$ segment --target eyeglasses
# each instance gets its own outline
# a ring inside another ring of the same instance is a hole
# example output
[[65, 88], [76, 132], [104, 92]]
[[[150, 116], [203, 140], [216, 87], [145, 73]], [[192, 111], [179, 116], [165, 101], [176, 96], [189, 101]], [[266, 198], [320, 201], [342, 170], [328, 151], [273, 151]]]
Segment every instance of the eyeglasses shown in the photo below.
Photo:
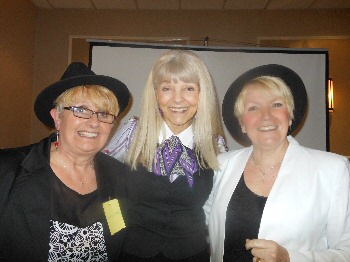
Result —
[[99, 121], [105, 123], [111, 124], [115, 121], [116, 117], [115, 115], [107, 113], [108, 112], [96, 112], [87, 108], [83, 107], [79, 107], [72, 106], [68, 107], [63, 107], [63, 109], [72, 111], [74, 116], [77, 117], [86, 119], [90, 119], [94, 114], [96, 114]]

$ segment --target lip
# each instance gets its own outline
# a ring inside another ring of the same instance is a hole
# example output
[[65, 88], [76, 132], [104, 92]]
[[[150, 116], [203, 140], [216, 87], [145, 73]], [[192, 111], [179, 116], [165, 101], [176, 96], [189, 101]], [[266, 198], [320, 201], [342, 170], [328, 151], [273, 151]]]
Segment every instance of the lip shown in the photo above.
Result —
[[96, 138], [98, 134], [95, 132], [82, 131], [78, 131], [79, 136], [89, 138]]
[[266, 132], [274, 131], [278, 128], [277, 127], [276, 125], [269, 125], [267, 126], [263, 126], [258, 128], [259, 131]]

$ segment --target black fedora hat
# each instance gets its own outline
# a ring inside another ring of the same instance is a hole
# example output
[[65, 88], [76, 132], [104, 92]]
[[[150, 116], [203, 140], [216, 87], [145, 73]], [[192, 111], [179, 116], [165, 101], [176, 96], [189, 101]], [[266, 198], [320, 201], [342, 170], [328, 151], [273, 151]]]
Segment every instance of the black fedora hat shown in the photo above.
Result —
[[224, 123], [231, 136], [241, 144], [248, 145], [250, 142], [247, 135], [243, 134], [238, 120], [234, 115], [234, 105], [239, 94], [246, 83], [260, 76], [272, 76], [281, 78], [290, 89], [294, 99], [294, 103], [295, 107], [294, 112], [294, 119], [288, 134], [292, 134], [297, 129], [304, 117], [307, 107], [307, 95], [304, 83], [298, 74], [290, 68], [277, 64], [268, 64], [253, 68], [244, 73], [240, 76], [231, 84], [224, 97], [222, 107], [222, 114]]
[[101, 75], [97, 75], [83, 63], [79, 62], [73, 62], [68, 67], [59, 81], [48, 86], [37, 96], [34, 106], [35, 113], [40, 121], [50, 127], [55, 128], [54, 122], [50, 114], [51, 109], [54, 107], [54, 101], [65, 91], [74, 87], [85, 85], [99, 85], [107, 88], [112, 91], [115, 95], [119, 104], [119, 114], [124, 111], [128, 104], [130, 97], [129, 91], [126, 85], [117, 79], [107, 76]]

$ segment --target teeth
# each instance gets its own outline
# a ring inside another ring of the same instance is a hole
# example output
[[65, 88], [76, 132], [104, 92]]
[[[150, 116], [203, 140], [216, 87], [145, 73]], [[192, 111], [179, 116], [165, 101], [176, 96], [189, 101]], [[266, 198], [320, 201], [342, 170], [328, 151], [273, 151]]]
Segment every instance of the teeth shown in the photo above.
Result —
[[170, 108], [171, 111], [176, 112], [183, 112], [187, 110], [187, 106], [186, 108]]
[[264, 131], [269, 131], [274, 130], [278, 127], [277, 126], [271, 125], [272, 126], [267, 126], [261, 127], [257, 130]]
[[78, 133], [82, 136], [89, 137], [91, 138], [92, 137], [97, 137], [97, 133], [85, 132], [80, 132]]

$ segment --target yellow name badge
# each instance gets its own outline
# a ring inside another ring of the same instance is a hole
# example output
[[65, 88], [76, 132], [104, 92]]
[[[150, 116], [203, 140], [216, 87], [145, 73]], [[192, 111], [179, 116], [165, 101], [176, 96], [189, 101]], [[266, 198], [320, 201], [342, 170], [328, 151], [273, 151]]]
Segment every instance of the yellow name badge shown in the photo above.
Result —
[[113, 235], [124, 228], [125, 228], [125, 225], [119, 203], [117, 199], [113, 199], [103, 203], [103, 207], [105, 215], [107, 220], [111, 235]]

